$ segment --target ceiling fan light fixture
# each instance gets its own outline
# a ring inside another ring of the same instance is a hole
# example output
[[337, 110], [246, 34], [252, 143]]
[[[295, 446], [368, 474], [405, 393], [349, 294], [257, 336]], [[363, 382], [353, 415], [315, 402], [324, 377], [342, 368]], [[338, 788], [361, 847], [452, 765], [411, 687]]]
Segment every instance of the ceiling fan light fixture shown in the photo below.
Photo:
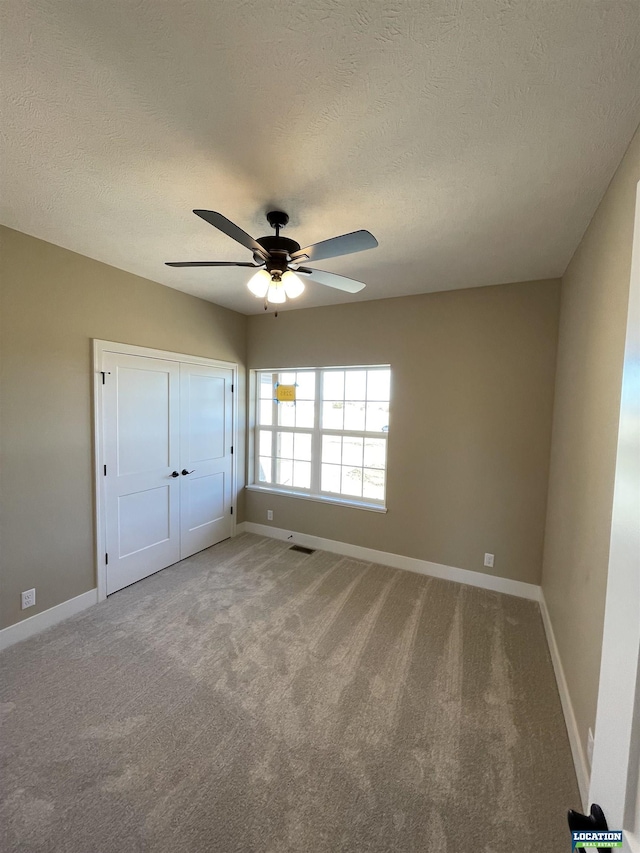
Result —
[[289, 299], [293, 299], [299, 296], [303, 293], [305, 286], [299, 277], [293, 272], [287, 269], [282, 276], [282, 283], [286, 295]]
[[286, 293], [282, 281], [278, 280], [279, 281], [272, 281], [268, 289], [267, 296], [267, 301], [272, 304], [281, 304], [286, 302]]
[[247, 284], [249, 290], [258, 298], [263, 298], [266, 296], [271, 284], [271, 275], [265, 270], [260, 270], [251, 278]]

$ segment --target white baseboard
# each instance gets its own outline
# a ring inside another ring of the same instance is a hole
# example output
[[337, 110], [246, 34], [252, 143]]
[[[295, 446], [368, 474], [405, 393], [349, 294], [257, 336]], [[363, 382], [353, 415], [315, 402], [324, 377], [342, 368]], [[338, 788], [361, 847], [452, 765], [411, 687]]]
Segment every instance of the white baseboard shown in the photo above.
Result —
[[587, 761], [580, 737], [574, 712], [560, 656], [545, 599], [541, 590], [540, 599], [540, 607], [545, 631], [556, 678], [568, 735], [583, 808], [586, 814], [588, 810], [588, 804], [590, 773]]
[[66, 601], [4, 629], [0, 630], [0, 650], [32, 636], [84, 610], [98, 602], [98, 589], [93, 589]]
[[237, 526], [237, 533], [247, 532], [287, 541], [291, 537], [291, 543], [300, 545], [405, 570], [537, 601], [540, 597], [540, 587], [536, 585], [435, 563], [428, 561], [368, 548], [347, 543], [246, 521]]

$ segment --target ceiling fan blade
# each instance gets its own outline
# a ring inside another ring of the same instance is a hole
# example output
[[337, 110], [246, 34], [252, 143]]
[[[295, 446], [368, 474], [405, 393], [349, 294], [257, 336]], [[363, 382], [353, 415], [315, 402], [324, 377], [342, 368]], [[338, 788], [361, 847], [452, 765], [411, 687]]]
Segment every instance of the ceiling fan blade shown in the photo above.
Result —
[[361, 282], [327, 271], [301, 267], [296, 270], [296, 273], [301, 273], [317, 283], [346, 292], [355, 293], [360, 291], [365, 288], [365, 284]]
[[208, 210], [196, 209], [193, 212], [207, 222], [251, 251], [267, 259], [269, 256], [265, 249], [252, 237], [220, 213]]
[[246, 267], [255, 268], [262, 267], [264, 264], [256, 264], [248, 262], [233, 262], [211, 261], [196, 261], [192, 262], [165, 262], [165, 265], [172, 267]]
[[300, 250], [292, 255], [292, 261], [298, 259], [304, 261], [316, 261], [361, 251], [377, 247], [378, 243], [374, 236], [366, 230], [359, 230], [311, 245]]

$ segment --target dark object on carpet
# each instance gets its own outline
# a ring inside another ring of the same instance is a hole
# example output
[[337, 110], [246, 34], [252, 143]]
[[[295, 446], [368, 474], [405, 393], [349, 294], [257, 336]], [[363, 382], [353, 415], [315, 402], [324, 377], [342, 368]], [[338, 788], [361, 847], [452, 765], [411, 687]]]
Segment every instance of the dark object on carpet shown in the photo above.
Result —
[[311, 549], [300, 545], [292, 545], [289, 550], [294, 551], [308, 555], [315, 553], [315, 549]]
[[[570, 832], [576, 831], [587, 830], [594, 831], [599, 830], [604, 831], [608, 831], [608, 825], [602, 808], [597, 804], [591, 804], [589, 817], [570, 809], [567, 816]], [[606, 848], [596, 848], [597, 853], [606, 853]]]

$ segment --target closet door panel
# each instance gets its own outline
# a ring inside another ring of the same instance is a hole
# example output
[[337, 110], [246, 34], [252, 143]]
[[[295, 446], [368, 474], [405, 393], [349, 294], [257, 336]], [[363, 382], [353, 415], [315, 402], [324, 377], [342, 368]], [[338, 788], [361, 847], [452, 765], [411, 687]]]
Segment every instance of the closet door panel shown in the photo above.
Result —
[[181, 474], [181, 558], [185, 558], [230, 536], [232, 532], [231, 500], [232, 492], [232, 370], [185, 363], [180, 364], [180, 393], [181, 407], [180, 416]]
[[104, 417], [104, 434], [107, 576], [107, 594], [112, 593], [180, 560], [180, 538], [179, 415], [180, 371], [178, 362], [108, 352], [105, 356]]

